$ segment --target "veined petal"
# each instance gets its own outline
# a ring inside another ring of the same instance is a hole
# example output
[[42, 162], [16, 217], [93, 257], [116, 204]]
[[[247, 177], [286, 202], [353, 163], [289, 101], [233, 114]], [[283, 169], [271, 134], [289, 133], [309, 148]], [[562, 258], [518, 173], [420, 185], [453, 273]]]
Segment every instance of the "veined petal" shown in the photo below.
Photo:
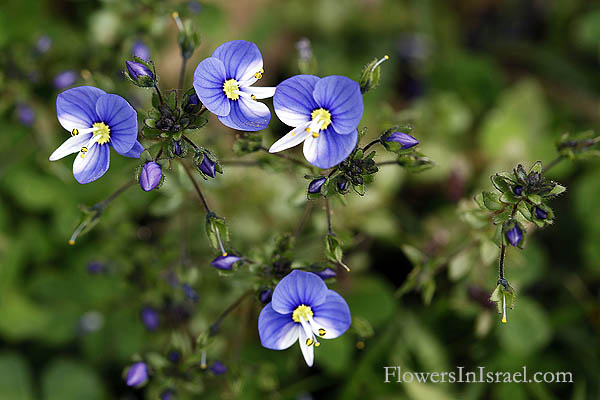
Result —
[[132, 149], [125, 153], [120, 155], [127, 157], [139, 159], [141, 155], [141, 153], [145, 150], [143, 146], [137, 139]]
[[269, 109], [265, 104], [244, 97], [240, 97], [238, 100], [230, 102], [231, 108], [230, 113], [226, 116], [219, 116], [219, 119], [222, 123], [231, 128], [244, 131], [258, 131], [264, 129], [268, 126], [271, 116]]
[[309, 338], [304, 330], [300, 328], [299, 333], [299, 343], [304, 358], [308, 366], [312, 368], [314, 361], [314, 345], [308, 346], [306, 343]]
[[321, 278], [312, 273], [298, 270], [294, 270], [280, 281], [274, 290], [271, 303], [274, 310], [283, 314], [291, 314], [299, 305], [305, 305], [312, 307], [321, 304], [326, 300], [327, 294], [327, 286]]
[[274, 153], [285, 150], [289, 148], [293, 147], [303, 142], [311, 133], [306, 131], [307, 126], [308, 128], [309, 122], [295, 128], [287, 134], [278, 140], [270, 147], [269, 152]]
[[105, 94], [99, 98], [96, 104], [96, 111], [101, 121], [108, 125], [110, 130], [110, 143], [119, 154], [127, 153], [136, 144], [138, 133], [138, 128], [137, 113], [129, 103], [123, 97], [113, 94]]
[[262, 56], [256, 44], [243, 40], [234, 40], [221, 45], [213, 52], [212, 57], [219, 59], [223, 62], [228, 79], [234, 79], [239, 82], [248, 80], [253, 78], [254, 74], [260, 71], [263, 67], [263, 61]]
[[217, 58], [209, 57], [198, 64], [194, 73], [193, 85], [197, 95], [206, 108], [217, 116], [225, 116], [229, 114], [230, 110], [230, 102], [225, 93], [223, 88], [224, 82], [228, 79], [223, 62]]
[[71, 131], [76, 128], [78, 129], [91, 128], [93, 123], [98, 122], [98, 117], [96, 111], [96, 102], [102, 95], [106, 94], [103, 90], [89, 86], [81, 86], [64, 91], [57, 96], [56, 106], [57, 108], [57, 117], [60, 123], [66, 130]]
[[84, 153], [80, 151], [74, 160], [73, 169], [74, 176], [77, 181], [82, 184], [88, 183], [98, 179], [105, 174], [109, 167], [110, 161], [110, 152], [108, 144], [103, 144], [101, 145], [93, 142], [88, 146], [88, 151]]
[[274, 93], [275, 93], [276, 87], [262, 87], [246, 86], [244, 87], [240, 87], [240, 90], [243, 92], [249, 93], [250, 95], [254, 95], [256, 99], [264, 99], [268, 98], [273, 97]]
[[314, 314], [313, 319], [316, 324], [317, 334], [319, 328], [325, 329], [325, 335], [318, 336], [327, 339], [335, 338], [341, 335], [350, 327], [352, 321], [349, 308], [345, 300], [336, 292], [329, 289], [325, 302], [312, 308]]
[[338, 134], [343, 135], [348, 134], [355, 130], [360, 122], [364, 110], [363, 99], [360, 90], [360, 85], [356, 82], [344, 76], [329, 76], [318, 81], [314, 88], [313, 95], [319, 106], [329, 111], [332, 116], [332, 127]]
[[275, 112], [280, 120], [289, 126], [295, 127], [311, 120], [311, 112], [320, 107], [313, 97], [313, 93], [316, 83], [321, 79], [313, 75], [297, 75], [284, 81], [277, 86], [273, 99]]
[[70, 154], [81, 151], [79, 150], [88, 143], [92, 136], [92, 133], [86, 133], [70, 137], [50, 155], [49, 160], [54, 161], [62, 158]]
[[303, 149], [306, 160], [312, 164], [320, 168], [325, 169], [332, 167], [338, 164], [350, 155], [356, 145], [358, 133], [356, 129], [351, 133], [342, 135], [338, 134], [330, 127], [325, 130], [320, 132], [319, 136], [315, 138], [311, 136], [305, 140]]
[[289, 348], [298, 338], [300, 326], [292, 320], [291, 314], [280, 314], [273, 310], [271, 302], [264, 307], [259, 316], [258, 323], [259, 334], [263, 347], [276, 350], [283, 350]]

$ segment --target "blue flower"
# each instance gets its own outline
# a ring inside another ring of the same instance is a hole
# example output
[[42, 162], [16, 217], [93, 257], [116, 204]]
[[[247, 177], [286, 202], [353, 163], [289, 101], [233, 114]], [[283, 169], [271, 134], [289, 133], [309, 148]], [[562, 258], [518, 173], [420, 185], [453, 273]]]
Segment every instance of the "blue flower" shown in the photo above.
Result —
[[246, 131], [258, 131], [267, 127], [271, 117], [268, 107], [256, 100], [272, 97], [275, 90], [273, 87], [250, 87], [264, 74], [262, 56], [257, 46], [253, 43], [242, 40], [237, 40], [225, 43], [218, 47], [209, 58], [204, 59], [197, 67], [194, 74], [193, 85], [199, 98], [207, 109], [216, 115], [223, 124], [234, 129]]
[[298, 340], [305, 360], [308, 366], [312, 366], [314, 358], [314, 347], [320, 346], [318, 338], [330, 339], [338, 337], [348, 329], [351, 323], [351, 316], [347, 303], [338, 293], [328, 289], [323, 280], [313, 273], [295, 270], [280, 281], [273, 293], [272, 302], [265, 306], [259, 315], [258, 326], [261, 343], [266, 348], [277, 350], [283, 350], [289, 348]]
[[311, 164], [324, 169], [329, 168], [343, 161], [353, 150], [357, 141], [357, 128], [363, 113], [363, 100], [358, 83], [346, 77], [340, 76], [332, 76], [321, 78], [311, 75], [298, 75], [284, 81], [277, 86], [273, 99], [275, 111], [280, 120], [294, 129], [273, 144], [269, 150], [272, 154], [295, 146], [304, 142], [303, 152], [305, 157]]
[[130, 367], [127, 373], [126, 381], [126, 385], [135, 387], [143, 385], [148, 379], [148, 372], [147, 365], [143, 362], [139, 362], [130, 366]]
[[214, 267], [218, 269], [225, 270], [232, 270], [234, 264], [241, 260], [242, 258], [225, 252], [221, 255], [212, 260], [210, 264]]
[[126, 157], [139, 158], [144, 148], [137, 140], [138, 128], [137, 113], [126, 100], [117, 95], [109, 94], [98, 88], [87, 86], [83, 86], [67, 90], [58, 95], [56, 104], [57, 110], [57, 116], [60, 123], [72, 136], [53, 152], [49, 159], [55, 161], [73, 153], [78, 153], [73, 164], [74, 179], [83, 184], [99, 179], [109, 169], [110, 155], [109, 147], [113, 147], [116, 152]]
[[320, 192], [323, 185], [327, 180], [326, 176], [312, 180], [309, 184], [308, 189], [308, 193], [312, 194], [316, 194]]
[[145, 87], [149, 87], [155, 84], [155, 77], [153, 72], [145, 65], [139, 62], [126, 60], [126, 67], [130, 78], [135, 82]]
[[160, 318], [158, 312], [152, 307], [147, 306], [142, 309], [141, 313], [141, 317], [142, 321], [146, 327], [150, 331], [155, 331], [158, 329], [160, 322]]
[[536, 206], [535, 209], [535, 217], [538, 219], [545, 220], [548, 216], [548, 212]]
[[215, 360], [217, 361], [214, 361], [210, 368], [214, 375], [222, 375], [226, 373], [228, 369], [227, 366], [220, 362], [221, 361]]
[[25, 103], [18, 104], [16, 109], [18, 118], [21, 123], [26, 126], [30, 126], [34, 123], [35, 117], [35, 112], [29, 104]]
[[67, 70], [57, 74], [54, 78], [53, 83], [56, 89], [64, 89], [71, 86], [75, 83], [77, 79], [77, 75], [75, 71], [71, 70]]
[[143, 41], [139, 40], [136, 40], [133, 45], [131, 51], [133, 55], [147, 61], [150, 60], [150, 51]]

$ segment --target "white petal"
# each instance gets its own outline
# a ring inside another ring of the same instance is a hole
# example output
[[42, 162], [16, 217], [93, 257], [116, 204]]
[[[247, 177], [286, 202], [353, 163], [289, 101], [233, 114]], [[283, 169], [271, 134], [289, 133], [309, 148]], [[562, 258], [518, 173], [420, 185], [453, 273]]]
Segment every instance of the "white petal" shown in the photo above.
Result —
[[308, 366], [311, 367], [313, 366], [314, 358], [314, 344], [310, 346], [307, 346], [306, 343], [308, 337], [303, 329], [302, 328], [299, 332], [299, 342], [303, 356]]
[[69, 138], [50, 155], [49, 160], [54, 161], [62, 158], [66, 156], [80, 151], [80, 149], [86, 145], [92, 137], [92, 132], [88, 133], [81, 133], [75, 136]]
[[302, 125], [295, 128], [277, 141], [270, 147], [269, 152], [273, 153], [288, 149], [297, 145], [301, 143], [309, 137], [311, 133], [306, 131], [306, 127], [308, 126], [308, 123]]
[[273, 97], [274, 93], [275, 93], [276, 87], [258, 87], [248, 86], [246, 87], [241, 87], [240, 90], [244, 92], [251, 94], [249, 95], [254, 95], [255, 99], [264, 99], [268, 98]]

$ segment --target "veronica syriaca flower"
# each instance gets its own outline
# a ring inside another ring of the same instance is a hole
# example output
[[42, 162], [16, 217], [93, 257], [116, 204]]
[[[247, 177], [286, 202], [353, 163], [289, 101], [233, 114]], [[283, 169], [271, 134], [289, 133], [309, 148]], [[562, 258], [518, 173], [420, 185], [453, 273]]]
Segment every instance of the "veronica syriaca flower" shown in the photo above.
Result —
[[234, 264], [241, 260], [241, 257], [236, 256], [232, 254], [229, 254], [223, 251], [223, 254], [217, 257], [211, 261], [211, 265], [217, 269], [226, 270], [232, 270]]
[[138, 128], [137, 113], [127, 101], [118, 95], [108, 94], [102, 90], [91, 86], [83, 86], [66, 90], [57, 96], [57, 116], [60, 123], [72, 136], [53, 152], [49, 159], [55, 161], [73, 153], [77, 153], [73, 166], [74, 177], [80, 183], [84, 184], [99, 179], [108, 170], [110, 162], [110, 146], [119, 154], [128, 157], [139, 158], [144, 147], [137, 141]]
[[308, 189], [308, 193], [312, 194], [316, 194], [320, 192], [323, 185], [327, 180], [326, 176], [312, 180], [309, 184]]
[[314, 358], [314, 348], [320, 346], [319, 338], [328, 339], [339, 337], [348, 329], [351, 323], [350, 311], [346, 302], [338, 293], [328, 289], [323, 280], [313, 273], [295, 270], [280, 281], [274, 291], [271, 303], [267, 304], [260, 313], [258, 324], [259, 333], [262, 345], [267, 348], [277, 350], [285, 350], [299, 340], [302, 353], [308, 366], [312, 366]]
[[353, 150], [357, 141], [357, 127], [362, 117], [363, 111], [363, 100], [358, 83], [346, 77], [340, 76], [332, 76], [321, 78], [311, 75], [298, 75], [284, 81], [277, 86], [274, 96], [274, 105], [275, 111], [280, 120], [294, 129], [273, 144], [269, 150], [272, 154], [295, 146], [304, 142], [303, 150], [305, 158], [312, 164], [323, 169], [329, 168], [343, 161]]
[[127, 373], [126, 382], [127, 386], [133, 386], [135, 387], [143, 385], [148, 379], [148, 370], [147, 365], [143, 362], [138, 362], [132, 365], [131, 365]]
[[76, 72], [72, 70], [68, 70], [62, 72], [58, 74], [54, 77], [53, 83], [56, 89], [64, 89], [72, 85], [76, 82], [77, 78]]
[[157, 310], [149, 306], [145, 306], [142, 310], [140, 314], [142, 321], [146, 327], [150, 331], [155, 331], [158, 329], [160, 322], [160, 318]]
[[273, 87], [251, 87], [254, 83], [261, 79], [264, 72], [262, 56], [257, 46], [253, 43], [242, 40], [237, 40], [225, 43], [218, 47], [209, 58], [204, 59], [197, 67], [194, 74], [193, 85], [199, 98], [206, 108], [218, 117], [223, 124], [234, 129], [246, 131], [258, 131], [267, 127], [271, 117], [268, 107], [256, 100], [272, 97], [275, 90]]

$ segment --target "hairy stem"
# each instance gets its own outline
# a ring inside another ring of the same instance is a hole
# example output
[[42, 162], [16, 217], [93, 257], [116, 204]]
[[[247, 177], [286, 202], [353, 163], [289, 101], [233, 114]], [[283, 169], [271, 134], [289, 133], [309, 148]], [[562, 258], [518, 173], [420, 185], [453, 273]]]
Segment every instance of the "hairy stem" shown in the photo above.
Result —
[[326, 212], [327, 217], [328, 233], [331, 234], [333, 233], [332, 226], [331, 209], [329, 201], [329, 198], [325, 198]]
[[99, 203], [98, 203], [93, 207], [101, 209], [105, 208], [108, 204], [129, 188], [135, 185], [136, 181], [135, 180], [131, 180], [126, 183], [118, 189], [103, 201]]
[[154, 86], [154, 87], [159, 99], [160, 103], [160, 104], [164, 104], [164, 100], [161, 92], [156, 83]]
[[282, 153], [270, 153], [268, 149], [266, 147], [262, 146], [260, 148], [261, 150], [278, 157], [281, 158], [291, 161], [296, 164], [304, 167], [308, 169], [312, 169], [312, 167], [297, 159], [293, 157], [291, 157], [286, 154]]
[[179, 77], [178, 83], [178, 87], [181, 91], [180, 95], [182, 94], [184, 87], [183, 88], [185, 77], [185, 73], [187, 61], [188, 60], [186, 57], [182, 57], [182, 62]]
[[543, 173], [545, 173], [550, 169], [561, 162], [561, 161], [566, 158], [562, 155], [560, 155], [557, 157], [548, 164], [543, 168]]
[[205, 209], [207, 214], [211, 212], [211, 211], [205, 198], [201, 191], [199, 186], [197, 182], [193, 176], [189, 168], [183, 161], [179, 160], [181, 163], [185, 171], [192, 182], [195, 189]]
[[219, 333], [220, 325], [226, 316], [230, 313], [241, 304], [246, 297], [253, 293], [250, 289], [245, 292], [233, 303], [226, 309], [222, 312], [214, 323], [210, 325], [209, 332], [209, 336], [214, 336]]
[[363, 149], [363, 151], [365, 154], [367, 150], [374, 145], [381, 142], [380, 138], [374, 140], [366, 145]]
[[308, 200], [305, 206], [304, 211], [296, 229], [295, 230], [291, 238], [295, 238], [299, 235], [303, 228], [311, 213], [312, 207], [312, 202]]

